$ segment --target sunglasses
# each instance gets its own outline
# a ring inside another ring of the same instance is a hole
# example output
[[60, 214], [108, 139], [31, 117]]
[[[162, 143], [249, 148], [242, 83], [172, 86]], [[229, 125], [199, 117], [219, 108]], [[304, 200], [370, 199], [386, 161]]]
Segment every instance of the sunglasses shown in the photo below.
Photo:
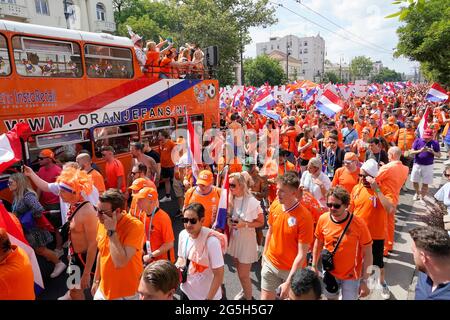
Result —
[[36, 158], [39, 160], [49, 159], [47, 158], [49, 157], [42, 157], [40, 156]]
[[[450, 174], [444, 173], [445, 178], [446, 177], [450, 177]], [[9, 185], [9, 182], [8, 183]]]
[[110, 210], [97, 210], [97, 212], [101, 215], [108, 214], [106, 213], [112, 212], [111, 208]]
[[236, 188], [236, 184], [234, 184], [230, 183], [229, 186], [231, 188]]
[[336, 141], [330, 141], [327, 143], [332, 144], [336, 144]]
[[358, 176], [365, 179], [367, 177], [373, 177], [369, 175], [358, 174], [360, 175]]
[[344, 160], [344, 164], [351, 164], [355, 161], [352, 160]]
[[182, 222], [185, 224], [189, 223], [188, 222], [193, 225], [196, 224], [197, 224], [198, 220], [197, 218], [182, 218]]
[[328, 208], [332, 208], [333, 207], [334, 209], [338, 209], [341, 208], [342, 204], [330, 203], [328, 203], [326, 204]]
[[139, 174], [139, 172], [131, 172], [131, 175], [134, 176], [135, 174]]

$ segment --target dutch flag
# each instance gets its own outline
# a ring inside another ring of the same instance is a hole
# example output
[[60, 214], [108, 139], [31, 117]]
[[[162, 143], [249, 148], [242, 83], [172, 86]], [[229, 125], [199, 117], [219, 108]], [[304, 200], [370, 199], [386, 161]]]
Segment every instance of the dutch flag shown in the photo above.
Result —
[[433, 84], [427, 93], [426, 99], [427, 101], [436, 102], [443, 102], [447, 101], [449, 97], [447, 93], [439, 84], [435, 83], [433, 83]]
[[302, 98], [304, 102], [310, 103], [312, 100], [315, 94], [317, 93], [317, 89], [315, 88], [313, 88], [309, 90], [306, 95]]
[[4, 134], [0, 135], [0, 173], [15, 163], [22, 160], [22, 152], [20, 138], [24, 133], [30, 130], [28, 123], [19, 122], [15, 125], [12, 130]]
[[339, 98], [339, 97], [329, 90], [326, 90], [320, 97], [316, 103], [317, 110], [318, 109], [328, 117], [331, 118], [335, 116], [336, 114], [342, 110], [342, 107], [340, 106], [341, 102]]
[[199, 140], [195, 133], [194, 127], [187, 113], [186, 112], [187, 130], [187, 145], [188, 149], [187, 151], [188, 157], [188, 161], [192, 166], [192, 171], [194, 179], [194, 186], [196, 182], [199, 172], [198, 163], [201, 163], [201, 151], [200, 147]]
[[214, 230], [215, 229], [220, 229], [224, 231], [225, 231], [227, 224], [227, 219], [228, 201], [229, 187], [229, 183], [228, 166], [226, 166], [224, 170], [226, 171], [225, 176], [222, 187], [221, 192], [218, 209], [216, 216], [216, 219], [213, 225]]
[[272, 110], [270, 110], [272, 107], [276, 105], [276, 101], [270, 92], [266, 91], [266, 92], [259, 96], [259, 97], [253, 109], [253, 112], [257, 113], [277, 121], [281, 120], [281, 116]]

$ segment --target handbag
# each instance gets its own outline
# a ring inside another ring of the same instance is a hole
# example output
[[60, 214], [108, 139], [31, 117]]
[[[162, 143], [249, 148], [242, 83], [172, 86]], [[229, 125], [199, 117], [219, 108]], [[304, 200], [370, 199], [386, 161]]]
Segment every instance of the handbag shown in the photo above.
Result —
[[70, 224], [74, 217], [77, 212], [87, 203], [89, 203], [89, 201], [84, 201], [86, 202], [82, 202], [74, 211], [70, 216], [64, 225], [61, 226], [58, 231], [61, 235], [63, 244], [67, 242], [69, 239]]
[[334, 270], [334, 265], [333, 258], [343, 238], [353, 218], [353, 214], [350, 214], [349, 220], [338, 240], [332, 252], [330, 252], [326, 249], [323, 249], [321, 253], [322, 262], [323, 268], [326, 271], [330, 271]]
[[444, 223], [444, 227], [446, 231], [450, 231], [450, 214], [449, 216], [448, 214], [444, 216], [443, 219]]

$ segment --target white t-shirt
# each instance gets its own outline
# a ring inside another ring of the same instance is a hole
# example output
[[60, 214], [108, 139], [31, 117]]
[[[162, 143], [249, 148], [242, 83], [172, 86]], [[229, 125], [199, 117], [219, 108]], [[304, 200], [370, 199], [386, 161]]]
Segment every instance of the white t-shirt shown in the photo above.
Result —
[[249, 222], [254, 221], [262, 210], [259, 201], [255, 197], [251, 196], [247, 196], [243, 202], [244, 197], [235, 197], [233, 207], [233, 218], [236, 217], [244, 221]]
[[[214, 276], [212, 270], [224, 266], [224, 261], [221, 247], [220, 240], [213, 236], [212, 236], [207, 239], [206, 243], [208, 252], [208, 256], [210, 264], [210, 268], [201, 273], [196, 273], [193, 275], [189, 273], [186, 282], [181, 284], [180, 286], [183, 292], [187, 295], [190, 300], [205, 300], [209, 292]], [[186, 230], [182, 230], [179, 235], [178, 252], [178, 256], [186, 258], [190, 251], [195, 240], [190, 237]], [[215, 295], [213, 300], [220, 300], [222, 297], [222, 292], [220, 286]]]
[[450, 216], [450, 182], [448, 182], [442, 186], [436, 193], [434, 196], [436, 200], [443, 202], [446, 207], [447, 205], [447, 211]]
[[[90, 195], [86, 195], [83, 191], [81, 194], [83, 198], [85, 201], [89, 201], [93, 206], [97, 206], [99, 201], [99, 193], [96, 187], [94, 186], [93, 185], [93, 189]], [[64, 224], [67, 220], [67, 213], [69, 209], [70, 205], [62, 200], [60, 196], [60, 202], [61, 214], [62, 224]], [[56, 195], [59, 195], [59, 188], [58, 183], [50, 183], [48, 184], [49, 190], [50, 192]]]
[[[321, 206], [322, 207], [326, 207], [326, 197], [322, 194], [321, 189], [317, 184], [313, 182], [313, 176], [308, 172], [310, 171], [305, 171], [302, 175], [300, 183], [300, 186], [302, 186], [310, 192], [319, 202]], [[331, 182], [329, 178], [322, 172], [321, 172], [318, 178], [324, 185], [326, 190], [329, 190], [331, 186]]]

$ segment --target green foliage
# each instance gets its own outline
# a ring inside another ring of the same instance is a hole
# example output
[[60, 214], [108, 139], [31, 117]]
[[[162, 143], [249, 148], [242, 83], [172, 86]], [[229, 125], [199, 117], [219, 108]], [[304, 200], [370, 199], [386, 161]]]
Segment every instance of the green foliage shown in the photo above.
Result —
[[450, 86], [450, 8], [448, 0], [419, 0], [402, 9], [402, 14], [400, 18], [405, 24], [397, 29], [399, 40], [395, 56], [403, 56], [413, 60], [419, 61], [424, 74], [429, 81], [436, 81], [446, 86]]
[[358, 79], [366, 79], [369, 75], [373, 68], [373, 63], [370, 58], [363, 56], [358, 56], [354, 58], [353, 58], [350, 64], [350, 70], [353, 77], [353, 78]]
[[391, 82], [402, 81], [402, 74], [398, 73], [394, 70], [385, 67], [381, 69], [380, 73], [373, 76], [371, 80], [373, 82], [382, 83], [387, 82]]
[[254, 59], [250, 58], [244, 61], [245, 75], [245, 85], [260, 86], [267, 82], [272, 86], [282, 84], [285, 80], [285, 75], [284, 71], [280, 65], [278, 61], [266, 55], [261, 55]]
[[325, 72], [323, 82], [326, 83], [330, 82], [334, 84], [341, 82], [338, 75], [334, 72], [330, 71], [329, 72]]
[[273, 8], [268, 6], [269, 0], [164, 0], [160, 1], [142, 0], [114, 0], [115, 16], [118, 27], [118, 34], [128, 37], [126, 25], [131, 26], [136, 33], [144, 36], [145, 40], [152, 40], [159, 43], [159, 38], [172, 37], [177, 47], [182, 46], [187, 42], [197, 44], [203, 48], [214, 45], [218, 46], [219, 58], [218, 78], [222, 86], [234, 83], [234, 66], [240, 61], [240, 52], [251, 40], [249, 36], [249, 27], [267, 26], [276, 22]]

